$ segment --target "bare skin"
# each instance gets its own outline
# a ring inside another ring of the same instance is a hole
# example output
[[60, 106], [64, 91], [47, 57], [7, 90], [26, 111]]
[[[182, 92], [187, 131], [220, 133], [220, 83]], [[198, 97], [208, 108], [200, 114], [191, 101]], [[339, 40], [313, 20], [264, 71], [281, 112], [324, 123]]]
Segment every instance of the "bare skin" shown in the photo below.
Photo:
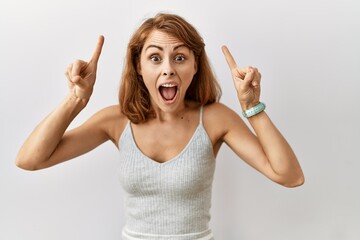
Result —
[[[185, 93], [191, 82], [193, 75], [198, 71], [193, 52], [179, 40], [159, 31], [153, 31], [145, 43], [138, 66], [138, 72], [143, 78], [145, 84], [150, 92], [152, 105], [156, 113], [156, 117], [140, 124], [131, 124], [135, 140], [140, 150], [154, 161], [162, 163], [171, 159], [183, 150], [191, 138], [199, 124], [199, 104], [185, 101]], [[18, 153], [16, 164], [23, 169], [34, 170], [46, 168], [74, 158], [85, 153], [110, 140], [117, 146], [119, 138], [129, 120], [121, 113], [118, 105], [111, 106], [101, 110], [79, 127], [66, 131], [70, 123], [85, 106], [91, 95], [96, 77], [97, 63], [99, 59], [104, 40], [101, 35], [91, 59], [87, 62], [78, 60], [68, 67], [66, 74], [69, 85], [69, 93], [62, 103], [39, 124], [30, 135]], [[288, 143], [271, 121], [265, 111], [248, 119], [256, 135], [252, 133], [239, 115], [221, 103], [214, 103], [204, 107], [203, 124], [212, 142], [215, 156], [223, 143], [226, 143], [237, 155], [251, 166], [273, 181], [287, 187], [294, 187], [303, 184], [304, 178], [301, 168], [295, 155]], [[238, 68], [229, 50], [223, 46], [223, 53], [231, 71], [240, 106], [244, 109], [248, 109], [258, 103], [260, 98], [260, 85], [261, 75], [255, 67]], [[177, 91], [175, 97], [170, 100], [164, 99], [159, 91], [159, 86], [165, 84], [177, 85]]]

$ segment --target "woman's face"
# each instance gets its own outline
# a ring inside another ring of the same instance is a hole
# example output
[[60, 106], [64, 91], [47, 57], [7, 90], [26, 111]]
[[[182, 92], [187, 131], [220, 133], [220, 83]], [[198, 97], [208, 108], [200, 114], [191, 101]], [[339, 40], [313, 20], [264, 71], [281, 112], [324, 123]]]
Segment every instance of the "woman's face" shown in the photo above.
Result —
[[166, 33], [154, 29], [150, 34], [145, 43], [141, 53], [140, 60], [137, 70], [142, 77], [145, 84], [150, 94], [151, 101], [152, 105], [155, 109], [159, 109], [165, 112], [170, 112], [178, 110], [184, 106], [184, 101], [186, 92], [197, 70], [197, 65], [193, 51], [186, 47], [185, 44], [178, 39]]

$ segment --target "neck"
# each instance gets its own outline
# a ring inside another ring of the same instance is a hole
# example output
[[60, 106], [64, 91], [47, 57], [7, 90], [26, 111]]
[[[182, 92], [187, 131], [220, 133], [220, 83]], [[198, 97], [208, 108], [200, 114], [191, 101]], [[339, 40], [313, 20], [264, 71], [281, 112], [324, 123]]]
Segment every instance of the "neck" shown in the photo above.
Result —
[[184, 116], [189, 106], [188, 105], [185, 101], [184, 103], [173, 109], [166, 111], [165, 111], [157, 106], [153, 106], [155, 116], [154, 120], [161, 122], [167, 122], [182, 119]]

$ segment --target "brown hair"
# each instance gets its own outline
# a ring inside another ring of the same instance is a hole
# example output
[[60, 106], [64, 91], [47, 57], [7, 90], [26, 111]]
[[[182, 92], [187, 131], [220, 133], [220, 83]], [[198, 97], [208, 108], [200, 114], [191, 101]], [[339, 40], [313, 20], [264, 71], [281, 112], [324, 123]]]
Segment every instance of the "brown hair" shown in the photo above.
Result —
[[132, 122], [137, 123], [145, 122], [149, 116], [154, 114], [152, 110], [149, 92], [137, 72], [137, 65], [140, 60], [141, 52], [147, 38], [153, 30], [159, 30], [169, 34], [179, 39], [190, 49], [194, 52], [195, 57], [197, 64], [197, 71], [185, 95], [185, 100], [194, 101], [203, 104], [209, 104], [219, 101], [221, 94], [221, 90], [211, 69], [204, 47], [205, 45], [202, 38], [194, 27], [181, 17], [173, 14], [167, 14], [161, 13], [152, 18], [146, 19], [133, 35], [130, 40], [127, 49], [125, 66], [122, 77], [122, 81], [119, 93], [119, 100], [122, 113], [128, 117]]

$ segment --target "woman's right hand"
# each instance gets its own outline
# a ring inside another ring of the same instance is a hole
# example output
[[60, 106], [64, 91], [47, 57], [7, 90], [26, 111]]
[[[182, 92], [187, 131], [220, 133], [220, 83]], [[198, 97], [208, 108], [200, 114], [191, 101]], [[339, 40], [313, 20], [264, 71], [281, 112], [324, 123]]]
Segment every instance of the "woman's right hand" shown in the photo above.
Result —
[[100, 35], [98, 41], [91, 58], [88, 62], [81, 60], [77, 60], [73, 63], [69, 65], [65, 72], [66, 77], [67, 76], [70, 93], [72, 95], [83, 100], [88, 101], [92, 93], [96, 78], [97, 64], [100, 56], [104, 41], [104, 37]]

